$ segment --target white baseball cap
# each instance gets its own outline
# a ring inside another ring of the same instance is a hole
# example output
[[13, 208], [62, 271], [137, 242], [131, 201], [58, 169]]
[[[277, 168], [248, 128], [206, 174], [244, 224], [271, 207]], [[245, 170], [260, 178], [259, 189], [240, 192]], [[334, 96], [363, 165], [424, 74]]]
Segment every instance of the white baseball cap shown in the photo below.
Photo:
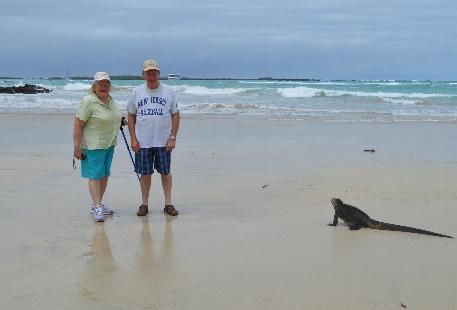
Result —
[[143, 72], [150, 70], [156, 70], [160, 71], [157, 61], [155, 60], [149, 59], [151, 60], [145, 60], [143, 64]]
[[96, 72], [94, 76], [94, 81], [97, 81], [106, 80], [110, 81], [110, 77], [109, 77], [108, 73], [104, 72]]

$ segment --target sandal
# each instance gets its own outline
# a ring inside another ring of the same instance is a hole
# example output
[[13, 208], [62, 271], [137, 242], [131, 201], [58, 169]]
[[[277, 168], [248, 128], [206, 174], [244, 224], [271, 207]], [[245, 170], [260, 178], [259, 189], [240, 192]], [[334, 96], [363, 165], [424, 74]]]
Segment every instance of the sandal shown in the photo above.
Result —
[[140, 205], [139, 209], [137, 213], [138, 216], [143, 216], [147, 215], [148, 211], [148, 206], [146, 205]]
[[173, 205], [166, 205], [164, 209], [164, 213], [168, 214], [172, 216], [176, 216], [178, 215], [178, 211], [175, 209]]

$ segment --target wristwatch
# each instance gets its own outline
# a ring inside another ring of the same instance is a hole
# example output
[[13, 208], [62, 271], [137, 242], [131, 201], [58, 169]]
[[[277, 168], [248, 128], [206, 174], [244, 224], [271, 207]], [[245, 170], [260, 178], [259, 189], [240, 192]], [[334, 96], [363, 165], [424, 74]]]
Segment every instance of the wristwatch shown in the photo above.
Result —
[[174, 135], [170, 135], [169, 140], [174, 140], [172, 141], [176, 140], [176, 137]]

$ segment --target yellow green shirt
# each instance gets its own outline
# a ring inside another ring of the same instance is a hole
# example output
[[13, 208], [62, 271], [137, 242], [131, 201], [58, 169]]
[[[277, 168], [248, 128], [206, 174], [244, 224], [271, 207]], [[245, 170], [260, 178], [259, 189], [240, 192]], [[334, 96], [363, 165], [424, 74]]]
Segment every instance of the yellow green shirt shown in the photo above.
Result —
[[83, 128], [81, 146], [81, 148], [92, 150], [95, 149], [105, 149], [116, 144], [117, 136], [121, 123], [121, 115], [116, 104], [110, 95], [109, 98], [109, 104], [105, 105], [91, 89], [88, 94], [81, 101], [76, 117], [86, 122]]

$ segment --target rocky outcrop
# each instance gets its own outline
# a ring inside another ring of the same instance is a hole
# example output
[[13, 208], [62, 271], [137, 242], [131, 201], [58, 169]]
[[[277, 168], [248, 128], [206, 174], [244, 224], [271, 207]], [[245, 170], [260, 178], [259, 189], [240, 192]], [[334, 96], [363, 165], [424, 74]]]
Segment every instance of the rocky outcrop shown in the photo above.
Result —
[[18, 93], [31, 94], [44, 93], [48, 93], [52, 91], [53, 90], [48, 89], [38, 86], [30, 84], [25, 84], [24, 86], [0, 87], [0, 93], [4, 93], [13, 94]]

